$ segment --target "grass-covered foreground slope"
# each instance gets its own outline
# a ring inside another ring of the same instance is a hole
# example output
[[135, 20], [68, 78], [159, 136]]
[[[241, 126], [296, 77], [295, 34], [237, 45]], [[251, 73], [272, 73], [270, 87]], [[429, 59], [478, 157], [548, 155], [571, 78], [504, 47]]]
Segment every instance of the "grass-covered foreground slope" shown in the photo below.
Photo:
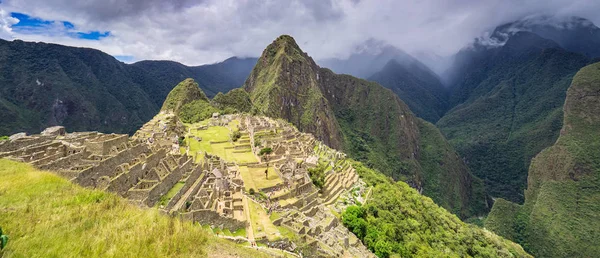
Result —
[[527, 253], [518, 245], [484, 229], [462, 222], [459, 218], [440, 207], [429, 198], [420, 194], [403, 182], [395, 182], [383, 175], [357, 162], [353, 165], [360, 176], [368, 185], [373, 186], [371, 194], [365, 204], [361, 206], [349, 206], [342, 215], [342, 222], [363, 241], [367, 247], [380, 257], [396, 256], [405, 257], [530, 257]]
[[26, 164], [0, 159], [0, 223], [5, 234], [10, 236], [10, 243], [3, 251], [5, 257], [207, 257], [262, 257], [266, 255], [211, 236], [201, 227], [188, 222], [162, 215], [155, 209], [142, 209], [129, 204], [122, 198], [106, 192], [85, 189], [51, 173], [37, 170]]
[[459, 77], [464, 79], [453, 87], [453, 100], [460, 103], [439, 120], [437, 125], [457, 151], [464, 157], [474, 174], [484, 180], [490, 196], [503, 198], [516, 202], [523, 202], [522, 192], [526, 186], [527, 172], [530, 160], [542, 150], [552, 145], [558, 137], [562, 119], [562, 108], [565, 98], [565, 93], [575, 73], [589, 62], [585, 56], [566, 51], [553, 42], [531, 33], [520, 32], [511, 37], [503, 47], [480, 50], [480, 60], [473, 58], [467, 71]]
[[533, 254], [540, 257], [598, 257], [600, 253], [598, 242], [600, 238], [600, 92], [600, 62], [585, 67], [576, 74], [568, 91], [564, 107], [564, 124], [557, 142], [551, 147], [544, 150], [533, 159], [529, 168], [528, 183], [523, 206], [500, 199], [495, 203], [486, 221], [486, 227], [519, 243]]
[[[244, 87], [250, 94], [256, 113], [289, 121], [302, 131], [311, 133], [330, 147], [342, 150], [355, 159], [397, 180], [402, 180], [421, 191], [426, 184], [432, 188], [423, 190], [445, 207], [464, 217], [480, 214], [489, 211], [485, 205], [471, 206], [471, 203], [485, 204], [486, 196], [485, 191], [473, 189], [471, 182], [479, 181], [471, 175], [469, 170], [435, 127], [428, 127], [435, 132], [421, 135], [418, 120], [404, 102], [390, 90], [378, 84], [346, 75], [338, 75], [328, 69], [318, 67], [310, 57], [300, 49], [292, 37], [284, 35], [279, 37], [266, 48], [246, 82]], [[429, 153], [422, 153], [422, 148], [428, 146]], [[440, 184], [446, 178], [456, 178]], [[431, 178], [433, 182], [423, 182]]]

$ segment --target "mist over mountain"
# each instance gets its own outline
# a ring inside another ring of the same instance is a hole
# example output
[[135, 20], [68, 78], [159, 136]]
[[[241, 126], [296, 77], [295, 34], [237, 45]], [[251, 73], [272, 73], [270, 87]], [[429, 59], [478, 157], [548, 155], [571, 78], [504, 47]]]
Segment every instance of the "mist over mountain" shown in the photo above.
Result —
[[426, 66], [412, 56], [397, 48], [382, 41], [370, 39], [356, 47], [347, 58], [334, 58], [319, 60], [316, 61], [320, 66], [328, 68], [336, 73], [352, 75], [356, 77], [365, 79], [384, 68], [388, 64], [390, 60], [395, 60], [397, 63], [406, 67], [413, 66], [419, 69], [421, 73], [425, 73], [434, 78], [438, 76]]
[[562, 48], [566, 50], [584, 55], [590, 58], [596, 58], [600, 56], [600, 29], [592, 21], [579, 17], [572, 16], [540, 15], [534, 15], [501, 25], [500, 25], [493, 30], [477, 38], [470, 44], [463, 48], [452, 57], [452, 62], [448, 67], [441, 75], [442, 80], [446, 86], [451, 87], [455, 84], [458, 79], [464, 77], [464, 71], [477, 60], [485, 59], [485, 53], [490, 49], [501, 47], [515, 34], [521, 32], [531, 32], [541, 37], [552, 41]]

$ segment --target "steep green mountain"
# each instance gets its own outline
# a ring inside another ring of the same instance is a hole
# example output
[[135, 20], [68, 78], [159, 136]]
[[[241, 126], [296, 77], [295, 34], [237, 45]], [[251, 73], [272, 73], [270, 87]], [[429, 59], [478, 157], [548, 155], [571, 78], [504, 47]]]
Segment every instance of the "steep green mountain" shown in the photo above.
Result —
[[244, 85], [244, 89], [250, 93], [250, 97], [258, 112], [271, 117], [284, 118], [297, 126], [299, 130], [313, 133], [317, 138], [333, 148], [342, 148], [342, 137], [339, 126], [336, 121], [333, 113], [317, 84], [319, 79], [318, 67], [312, 59], [307, 54], [302, 52], [291, 36], [280, 36], [264, 50], [256, 65], [250, 74]]
[[[402, 180], [430, 195], [438, 203], [460, 215], [466, 217], [484, 212], [488, 209], [485, 191], [444, 138], [434, 126], [415, 117], [410, 110], [393, 92], [377, 84], [347, 75], [338, 75], [328, 69], [318, 67], [308, 55], [301, 51], [291, 36], [281, 36], [266, 48], [243, 87], [248, 91], [253, 102], [255, 112], [290, 121], [302, 131], [310, 132], [330, 146], [347, 152], [351, 157], [379, 170], [397, 180]], [[427, 129], [425, 133], [421, 134], [420, 127]]]
[[257, 59], [248, 59], [231, 58], [221, 63], [195, 67], [188, 67], [175, 62], [145, 61], [130, 65], [119, 62], [115, 58], [100, 51], [92, 49], [70, 47], [53, 44], [0, 40], [0, 122], [0, 135], [8, 135], [23, 131], [31, 133], [38, 132], [49, 126], [56, 125], [63, 125], [70, 131], [95, 130], [114, 133], [132, 133], [155, 114], [174, 85], [187, 78], [195, 78], [210, 96], [241, 86]]
[[448, 92], [437, 77], [421, 69], [421, 66], [414, 64], [401, 65], [397, 60], [390, 60], [382, 70], [369, 77], [368, 80], [376, 82], [385, 87], [390, 89], [402, 99], [416, 115], [430, 122], [435, 123], [443, 116], [448, 109]]
[[488, 190], [492, 196], [505, 198], [517, 202], [523, 202], [522, 191], [526, 184], [527, 168], [532, 157], [555, 142], [560, 130], [562, 113], [561, 108], [572, 76], [590, 61], [585, 56], [567, 51], [561, 48], [554, 42], [528, 32], [517, 32], [502, 47], [492, 48], [477, 46], [462, 51], [461, 55], [462, 69], [459, 79], [451, 88], [451, 103], [456, 106], [436, 123], [439, 128], [465, 160], [473, 173], [484, 180]]
[[600, 151], [600, 93], [600, 62], [585, 67], [576, 74], [568, 90], [564, 107], [564, 119], [559, 138], [553, 146], [544, 150], [533, 159], [530, 166], [524, 205], [519, 205], [498, 198], [486, 222], [486, 227], [506, 237], [518, 242], [533, 254], [540, 257], [599, 257], [600, 247], [597, 242], [600, 237]]
[[161, 110], [167, 111], [171, 111], [175, 113], [179, 113], [182, 107], [192, 102], [197, 100], [207, 102], [209, 101], [204, 92], [200, 89], [198, 85], [193, 79], [189, 78], [179, 83], [176, 87], [175, 86], [167, 96], [162, 106]]

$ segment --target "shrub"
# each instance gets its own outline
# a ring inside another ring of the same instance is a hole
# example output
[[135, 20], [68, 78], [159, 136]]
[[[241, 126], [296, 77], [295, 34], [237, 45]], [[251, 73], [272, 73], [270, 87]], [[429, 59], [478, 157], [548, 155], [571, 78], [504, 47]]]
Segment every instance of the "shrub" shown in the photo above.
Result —
[[313, 168], [309, 168], [308, 170], [311, 180], [316, 187], [320, 189], [322, 188], [325, 182], [325, 174], [326, 164], [320, 163], [317, 167]]
[[7, 136], [0, 136], [0, 141], [9, 140], [9, 137]]
[[252, 195], [256, 194], [255, 193], [255, 190], [252, 188], [249, 189], [249, 194]]
[[241, 134], [239, 130], [237, 130], [233, 132], [231, 138], [233, 142], [237, 142], [237, 139], [238, 141], [240, 137], [241, 139]]

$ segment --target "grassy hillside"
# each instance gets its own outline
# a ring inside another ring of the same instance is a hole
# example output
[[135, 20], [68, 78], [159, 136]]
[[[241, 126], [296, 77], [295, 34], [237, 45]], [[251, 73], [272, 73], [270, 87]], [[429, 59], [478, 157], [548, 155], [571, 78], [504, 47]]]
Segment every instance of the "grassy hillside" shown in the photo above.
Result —
[[486, 230], [473, 225], [467, 224], [437, 205], [429, 198], [421, 195], [403, 182], [394, 182], [380, 173], [355, 162], [354, 166], [362, 179], [368, 184], [374, 187], [370, 196], [364, 206], [350, 206], [342, 215], [342, 222], [362, 240], [368, 248], [380, 257], [386, 257], [398, 255], [402, 257], [530, 257], [520, 246], [504, 239]]
[[564, 124], [557, 142], [551, 147], [544, 150], [533, 159], [529, 169], [528, 184], [523, 205], [516, 205], [503, 200], [497, 201], [487, 219], [485, 226], [522, 244], [525, 249], [539, 257], [597, 257], [600, 253], [600, 247], [596, 244], [600, 236], [600, 151], [600, 131], [600, 93], [600, 62], [585, 67], [576, 74], [568, 91], [564, 107]]
[[8, 246], [4, 251], [4, 257], [202, 257], [206, 256], [213, 257], [269, 257], [263, 254], [211, 236], [202, 228], [189, 222], [161, 215], [155, 209], [142, 209], [128, 204], [126, 200], [113, 194], [100, 191], [84, 189], [48, 172], [39, 171], [26, 164], [0, 159], [0, 224], [10, 239]]
[[465, 160], [475, 175], [483, 179], [490, 194], [495, 197], [500, 197], [516, 202], [522, 202], [524, 198], [522, 194], [526, 184], [527, 172], [530, 160], [543, 149], [552, 145], [557, 139], [562, 122], [562, 107], [567, 89], [573, 75], [589, 61], [586, 57], [565, 51], [552, 42], [530, 33], [514, 35], [504, 47], [487, 50], [479, 61], [474, 60], [473, 67], [463, 76], [464, 80], [457, 84], [453, 90], [453, 101], [464, 101], [448, 112], [437, 124], [440, 129]]

